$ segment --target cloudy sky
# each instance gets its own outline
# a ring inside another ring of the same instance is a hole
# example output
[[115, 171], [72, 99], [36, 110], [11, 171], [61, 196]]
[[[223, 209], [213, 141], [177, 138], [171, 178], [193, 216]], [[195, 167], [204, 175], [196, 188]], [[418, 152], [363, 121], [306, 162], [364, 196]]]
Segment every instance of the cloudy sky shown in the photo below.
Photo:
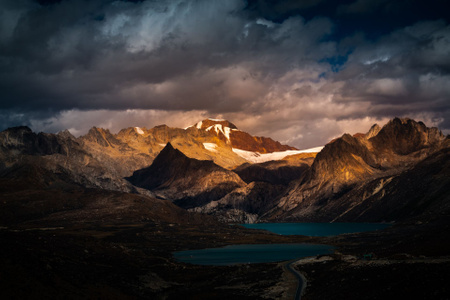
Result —
[[423, 121], [429, 126], [437, 126], [446, 134], [450, 133], [450, 16], [445, 0], [354, 0], [342, 1], [320, 0], [247, 0], [163, 0], [125, 1], [91, 0], [0, 0], [0, 130], [13, 126], [27, 125], [36, 131], [55, 132], [68, 128], [75, 135], [85, 134], [91, 126], [109, 128], [113, 133], [124, 127], [139, 126], [150, 128], [160, 124], [183, 128], [207, 117], [229, 119], [241, 129], [255, 135], [267, 136], [299, 148], [318, 146], [345, 132], [354, 133], [367, 131], [373, 123], [383, 124], [393, 116], [408, 117]]

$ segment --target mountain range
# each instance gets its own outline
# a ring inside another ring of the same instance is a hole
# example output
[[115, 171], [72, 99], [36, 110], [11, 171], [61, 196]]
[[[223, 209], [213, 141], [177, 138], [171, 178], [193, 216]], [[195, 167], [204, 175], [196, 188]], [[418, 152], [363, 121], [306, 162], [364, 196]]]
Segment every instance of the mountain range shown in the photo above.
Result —
[[[323, 222], [351, 221], [366, 222], [390, 222], [413, 219], [428, 219], [448, 212], [450, 195], [446, 187], [450, 186], [449, 166], [450, 138], [445, 136], [436, 128], [428, 128], [425, 124], [409, 119], [395, 118], [382, 127], [375, 125], [366, 134], [344, 135], [331, 141], [323, 147], [305, 150], [299, 150], [265, 137], [256, 137], [238, 129], [234, 124], [226, 120], [206, 119], [184, 129], [163, 125], [152, 128], [129, 127], [113, 135], [109, 130], [93, 127], [86, 135], [76, 138], [66, 130], [57, 134], [35, 133], [27, 127], [8, 128], [0, 133], [0, 187], [4, 200], [2, 210], [3, 220], [14, 222], [64, 209], [65, 202], [60, 200], [68, 195], [84, 195], [91, 192], [130, 197], [143, 197], [167, 205], [173, 209], [177, 206], [190, 211], [211, 215], [223, 222], [291, 221], [300, 222], [318, 221]], [[31, 204], [32, 198], [54, 199], [40, 206], [24, 204], [23, 211], [17, 208], [16, 200]], [[16, 207], [13, 214], [9, 206]]]

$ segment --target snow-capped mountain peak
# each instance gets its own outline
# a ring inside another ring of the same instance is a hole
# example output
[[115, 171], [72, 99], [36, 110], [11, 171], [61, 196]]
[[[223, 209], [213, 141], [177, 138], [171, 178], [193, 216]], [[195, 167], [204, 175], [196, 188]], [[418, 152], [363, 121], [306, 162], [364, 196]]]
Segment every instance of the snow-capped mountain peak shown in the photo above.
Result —
[[270, 138], [253, 136], [245, 132], [240, 130], [232, 123], [227, 120], [221, 119], [213, 119], [209, 118], [201, 121], [192, 126], [198, 129], [213, 133], [220, 139], [226, 143], [232, 146], [233, 149], [237, 149], [254, 152], [262, 153], [269, 153], [290, 150], [297, 150], [296, 148], [281, 144], [275, 141]]

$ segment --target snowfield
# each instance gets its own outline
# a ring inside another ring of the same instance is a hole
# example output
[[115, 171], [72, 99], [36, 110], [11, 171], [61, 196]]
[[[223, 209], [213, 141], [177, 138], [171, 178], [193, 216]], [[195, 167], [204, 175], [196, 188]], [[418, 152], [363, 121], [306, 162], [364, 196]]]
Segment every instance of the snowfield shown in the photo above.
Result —
[[287, 156], [292, 155], [303, 153], [316, 153], [321, 151], [324, 147], [316, 147], [312, 148], [303, 150], [291, 150], [269, 153], [263, 154], [256, 152], [249, 151], [233, 148], [232, 151], [245, 159], [250, 162], [255, 163], [261, 163], [273, 160], [281, 160]]

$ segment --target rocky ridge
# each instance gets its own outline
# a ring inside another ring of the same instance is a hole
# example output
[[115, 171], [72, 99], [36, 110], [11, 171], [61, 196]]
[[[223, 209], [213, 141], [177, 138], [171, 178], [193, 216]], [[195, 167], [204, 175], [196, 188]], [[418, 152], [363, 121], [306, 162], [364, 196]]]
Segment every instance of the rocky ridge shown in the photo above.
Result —
[[188, 128], [195, 128], [216, 134], [219, 139], [237, 149], [256, 152], [263, 154], [268, 153], [290, 150], [298, 150], [295, 148], [287, 145], [283, 145], [279, 142], [275, 141], [270, 138], [253, 136], [245, 132], [240, 130], [232, 123], [226, 120], [214, 119], [206, 119]]
[[[318, 154], [311, 167], [302, 178], [292, 183], [290, 187], [281, 198], [277, 208], [270, 213], [270, 218], [309, 221], [334, 221], [354, 219], [358, 216], [349, 217], [351, 211], [356, 212], [358, 206], [361, 213], [360, 219], [376, 221], [388, 220], [379, 216], [375, 217], [376, 204], [364, 201], [371, 196], [379, 193], [387, 198], [387, 185], [394, 183], [393, 179], [408, 171], [414, 173], [414, 169], [421, 161], [448, 146], [448, 141], [437, 128], [427, 128], [423, 123], [408, 119], [401, 119], [395, 118], [379, 129], [375, 126], [366, 135], [357, 137], [346, 134], [325, 146], [323, 150]], [[403, 180], [410, 180], [407, 175]]]
[[233, 221], [252, 222], [260, 220], [297, 221], [387, 221], [420, 216], [420, 207], [438, 211], [437, 207], [445, 207], [448, 196], [444, 188], [449, 170], [446, 162], [449, 145], [448, 140], [435, 128], [428, 128], [422, 122], [396, 118], [381, 128], [376, 124], [366, 134], [344, 135], [330, 142], [318, 153], [298, 153], [279, 160], [260, 163], [250, 163], [233, 152], [231, 133], [239, 131], [234, 124], [224, 120], [206, 120], [186, 129], [173, 128], [163, 125], [150, 129], [134, 127], [124, 129], [115, 135], [107, 130], [93, 127], [85, 136], [75, 138], [67, 131], [56, 134], [34, 133], [27, 127], [11, 128], [0, 133], [0, 177], [20, 180], [26, 170], [39, 170], [48, 174], [41, 181], [42, 188], [50, 188], [49, 183], [66, 188], [68, 182], [79, 187], [148, 195], [170, 200], [182, 207], [217, 216], [223, 221]]

